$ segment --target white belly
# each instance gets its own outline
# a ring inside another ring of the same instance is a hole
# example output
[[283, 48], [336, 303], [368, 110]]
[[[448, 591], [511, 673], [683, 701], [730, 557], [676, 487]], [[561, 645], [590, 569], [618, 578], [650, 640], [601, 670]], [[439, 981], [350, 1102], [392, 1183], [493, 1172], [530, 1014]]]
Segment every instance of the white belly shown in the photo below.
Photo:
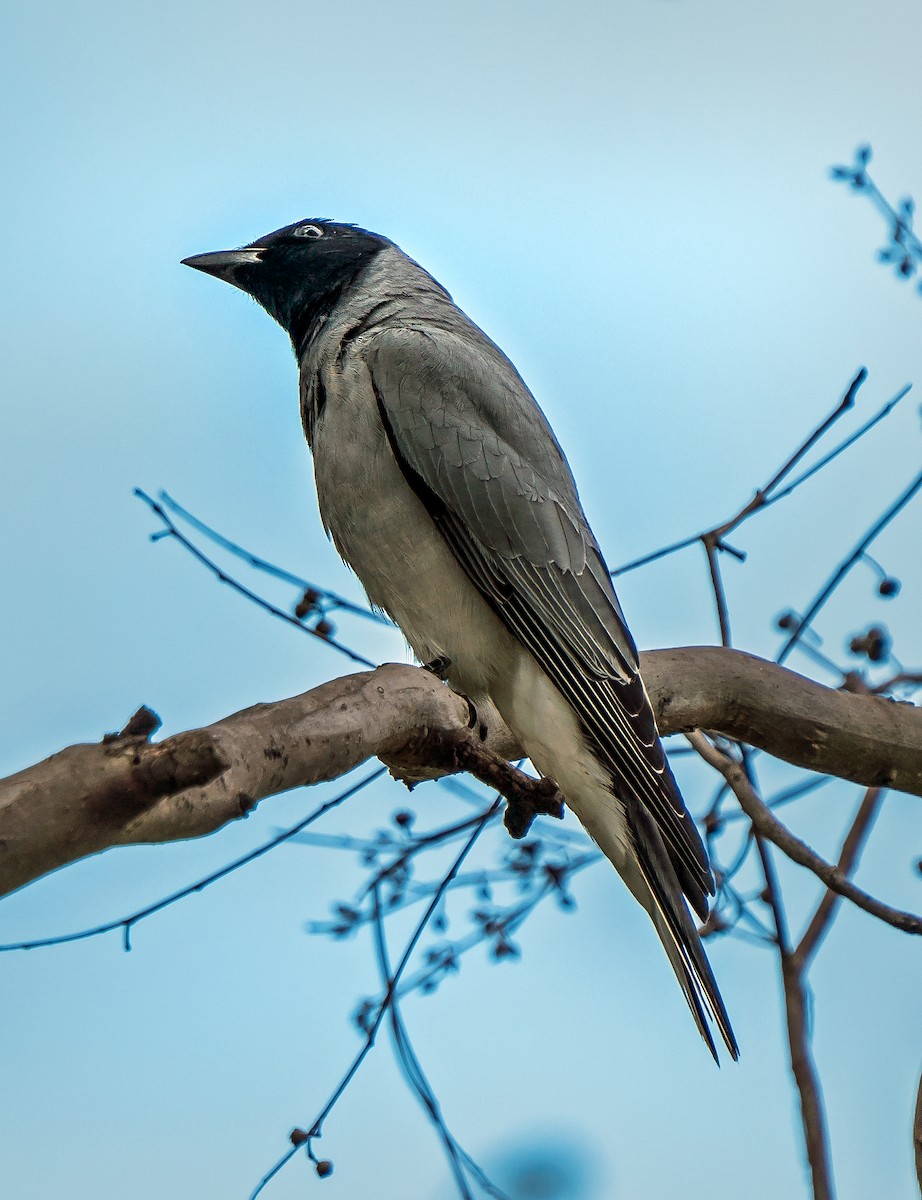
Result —
[[392, 452], [368, 377], [360, 361], [353, 361], [328, 383], [326, 405], [314, 433], [315, 476], [321, 514], [339, 552], [359, 577], [372, 603], [385, 610], [397, 623], [421, 663], [445, 656], [451, 663], [447, 675], [453, 687], [474, 699], [489, 697], [540, 773], [552, 777], [584, 826], [620, 870], [624, 871], [628, 842], [622, 807], [611, 791], [610, 780], [583, 737], [576, 714], [524, 646], [506, 629], [458, 564], [425, 507], [408, 484]]
[[452, 663], [448, 675], [454, 686], [473, 697], [490, 694], [496, 670], [507, 670], [519, 647], [465, 575], [424, 506], [407, 483], [390, 449], [368, 378], [360, 362], [346, 365], [346, 373], [335, 378], [314, 435], [315, 477], [321, 514], [338, 550], [360, 579], [372, 603], [384, 609], [400, 627], [416, 655], [423, 663], [445, 655]]

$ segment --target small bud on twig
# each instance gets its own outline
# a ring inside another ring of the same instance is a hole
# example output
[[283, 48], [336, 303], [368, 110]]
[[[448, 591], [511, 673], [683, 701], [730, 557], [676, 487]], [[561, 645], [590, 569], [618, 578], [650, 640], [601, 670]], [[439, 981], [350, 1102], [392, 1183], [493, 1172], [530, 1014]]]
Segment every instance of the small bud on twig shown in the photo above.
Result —
[[294, 610], [294, 614], [299, 620], [303, 619], [315, 610], [320, 599], [320, 594], [313, 588], [306, 589]]
[[880, 626], [870, 626], [864, 633], [853, 637], [848, 644], [850, 652], [857, 655], [864, 655], [872, 662], [877, 663], [885, 661], [890, 656], [891, 644], [890, 637], [885, 629]]

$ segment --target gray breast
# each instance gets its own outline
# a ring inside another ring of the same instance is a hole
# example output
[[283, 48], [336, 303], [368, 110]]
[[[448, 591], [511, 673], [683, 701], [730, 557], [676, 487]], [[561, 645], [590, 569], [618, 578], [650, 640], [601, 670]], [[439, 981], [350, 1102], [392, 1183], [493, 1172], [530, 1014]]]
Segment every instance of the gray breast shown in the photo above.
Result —
[[421, 662], [443, 655], [454, 660], [453, 682], [472, 695], [489, 693], [490, 678], [497, 667], [497, 647], [509, 644], [509, 654], [515, 653], [511, 638], [460, 567], [425, 508], [409, 486], [392, 453], [363, 354], [380, 323], [411, 322], [431, 313], [433, 301], [444, 303], [447, 295], [411, 262], [404, 260], [413, 271], [400, 270], [406, 289], [394, 295], [394, 278], [377, 279], [335, 311], [301, 364], [302, 407], [315, 461], [315, 478], [322, 521], [341, 555], [357, 574], [372, 602], [394, 618]]

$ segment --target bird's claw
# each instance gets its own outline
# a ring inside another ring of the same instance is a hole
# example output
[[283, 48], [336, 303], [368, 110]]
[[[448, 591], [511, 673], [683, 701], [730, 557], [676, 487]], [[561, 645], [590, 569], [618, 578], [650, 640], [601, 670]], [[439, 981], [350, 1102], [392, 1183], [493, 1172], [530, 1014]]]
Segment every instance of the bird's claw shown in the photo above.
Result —
[[472, 730], [476, 729], [481, 742], [486, 742], [488, 735], [488, 728], [485, 722], [480, 721], [478, 711], [473, 701], [466, 695], [461, 695], [467, 705], [468, 709], [468, 718], [467, 727]]
[[440, 655], [423, 665], [423, 669], [431, 673], [443, 682], [446, 681], [448, 671], [452, 664], [451, 658], [444, 655]]

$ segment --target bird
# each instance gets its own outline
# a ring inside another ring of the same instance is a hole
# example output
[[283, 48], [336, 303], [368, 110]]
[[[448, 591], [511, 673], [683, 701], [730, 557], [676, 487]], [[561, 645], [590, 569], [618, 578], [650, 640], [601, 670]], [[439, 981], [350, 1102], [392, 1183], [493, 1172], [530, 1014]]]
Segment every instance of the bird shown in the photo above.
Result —
[[352, 224], [312, 217], [290, 224], [237, 249], [193, 255], [182, 262], [247, 292], [288, 333], [298, 364], [302, 423], [311, 450], [321, 520], [339, 553], [357, 575], [372, 605], [391, 616], [421, 664], [438, 663], [449, 684], [473, 702], [491, 701], [541, 776], [554, 781], [567, 804], [651, 918], [702, 1037], [718, 1064], [712, 1023], [735, 1061], [739, 1047], [690, 910], [705, 921], [715, 888], [708, 857], [667, 760], [639, 668], [638, 654], [598, 543], [584, 513], [570, 467], [548, 421], [509, 357], [456, 305], [446, 288], [388, 238]]

